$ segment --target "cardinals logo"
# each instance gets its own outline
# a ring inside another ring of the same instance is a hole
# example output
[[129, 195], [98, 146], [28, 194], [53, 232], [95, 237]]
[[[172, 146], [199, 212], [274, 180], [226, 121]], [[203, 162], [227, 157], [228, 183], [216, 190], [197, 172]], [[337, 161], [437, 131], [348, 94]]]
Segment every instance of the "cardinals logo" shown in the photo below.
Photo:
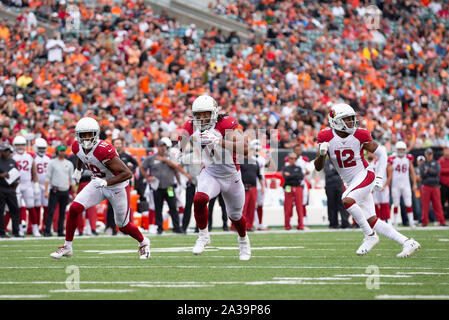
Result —
[[331, 118], [334, 118], [336, 115], [335, 111], [332, 109], [331, 110], [329, 114]]

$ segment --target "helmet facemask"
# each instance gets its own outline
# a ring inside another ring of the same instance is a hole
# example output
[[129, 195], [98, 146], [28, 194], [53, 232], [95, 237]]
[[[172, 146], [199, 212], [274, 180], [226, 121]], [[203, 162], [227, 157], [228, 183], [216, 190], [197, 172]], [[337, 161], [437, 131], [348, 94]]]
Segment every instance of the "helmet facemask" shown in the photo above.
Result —
[[406, 149], [405, 149], [399, 148], [401, 149], [397, 149], [397, 153], [398, 157], [402, 158], [403, 157], [404, 157], [406, 153]]
[[[87, 131], [84, 131], [76, 132], [76, 138], [79, 144], [85, 149], [90, 149], [94, 147], [97, 142], [99, 138], [99, 132], [95, 130], [91, 130]], [[92, 135], [85, 135], [89, 133], [92, 133]]]
[[333, 119], [331, 117], [331, 126], [336, 130], [344, 132], [350, 134], [354, 134], [357, 128], [358, 124], [358, 120], [357, 120], [355, 115], [349, 115], [351, 116], [347, 116], [339, 118]]
[[[195, 127], [202, 131], [208, 130], [214, 126], [217, 119], [217, 112], [215, 111], [200, 111], [196, 112], [193, 112], [193, 122]], [[209, 117], [205, 116], [206, 112], [210, 113]]]
[[26, 149], [26, 145], [24, 144], [15, 144], [14, 147], [15, 152], [19, 154], [23, 154], [24, 153]]
[[37, 153], [40, 157], [41, 156], [45, 155], [47, 148], [45, 147], [38, 147], [37, 149]]

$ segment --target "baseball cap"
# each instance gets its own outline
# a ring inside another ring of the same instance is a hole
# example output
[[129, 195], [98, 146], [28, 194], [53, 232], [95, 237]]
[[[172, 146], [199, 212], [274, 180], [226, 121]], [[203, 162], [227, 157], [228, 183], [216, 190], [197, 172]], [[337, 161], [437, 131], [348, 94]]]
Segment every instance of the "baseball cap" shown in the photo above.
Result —
[[425, 157], [421, 155], [417, 157], [417, 161], [424, 161], [425, 159]]
[[433, 150], [431, 148], [427, 148], [425, 151], [426, 156], [428, 154], [433, 154]]
[[65, 145], [59, 145], [56, 150], [59, 151], [66, 151], [66, 149], [67, 149]]
[[7, 150], [11, 150], [9, 151], [13, 152], [13, 148], [12, 147], [9, 143], [5, 142], [1, 143], [0, 144], [0, 151]]
[[165, 138], [161, 138], [157, 143], [158, 146], [166, 145], [168, 148], [172, 147], [172, 144], [169, 138], [167, 137], [163, 137]]

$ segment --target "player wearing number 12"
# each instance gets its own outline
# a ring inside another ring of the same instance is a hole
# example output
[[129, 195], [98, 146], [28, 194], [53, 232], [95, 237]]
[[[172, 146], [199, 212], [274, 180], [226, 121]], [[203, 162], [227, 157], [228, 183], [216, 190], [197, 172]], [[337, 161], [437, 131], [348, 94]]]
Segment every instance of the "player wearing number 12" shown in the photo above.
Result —
[[[357, 128], [356, 114], [353, 108], [347, 104], [339, 103], [332, 106], [329, 115], [329, 122], [332, 129], [322, 130], [318, 135], [319, 150], [314, 164], [317, 171], [321, 171], [324, 167], [326, 156], [329, 156], [330, 160], [343, 180], [346, 189], [342, 196], [342, 201], [344, 206], [360, 227], [365, 235], [364, 241], [355, 253], [359, 255], [367, 254], [379, 241], [378, 233], [401, 244], [403, 249], [396, 257], [408, 257], [420, 248], [420, 244], [414, 240], [406, 237], [397, 231], [390, 225], [377, 218], [372, 192], [381, 190], [385, 179], [381, 174], [386, 172], [387, 160], [387, 155], [384, 148], [380, 148], [378, 144], [372, 140], [370, 132], [364, 129]], [[376, 176], [374, 172], [370, 170], [368, 163], [364, 157], [364, 150], [374, 153], [377, 158], [380, 175]]]
[[77, 225], [78, 216], [85, 210], [100, 203], [106, 199], [110, 202], [113, 208], [115, 222], [120, 231], [131, 236], [139, 242], [139, 251], [141, 259], [147, 259], [150, 255], [150, 244], [149, 239], [143, 237], [140, 231], [130, 220], [130, 189], [128, 181], [132, 176], [132, 173], [119, 157], [114, 147], [109, 143], [99, 139], [99, 134], [100, 130], [98, 122], [94, 118], [85, 117], [78, 122], [75, 128], [76, 140], [72, 146], [72, 152], [77, 156], [76, 167], [73, 177], [77, 184], [81, 177], [81, 170], [83, 163], [92, 173], [92, 179], [75, 198], [70, 206], [67, 223], [65, 242], [63, 246], [59, 247], [57, 251], [51, 254], [52, 258], [59, 259], [63, 257], [72, 257], [72, 243]]

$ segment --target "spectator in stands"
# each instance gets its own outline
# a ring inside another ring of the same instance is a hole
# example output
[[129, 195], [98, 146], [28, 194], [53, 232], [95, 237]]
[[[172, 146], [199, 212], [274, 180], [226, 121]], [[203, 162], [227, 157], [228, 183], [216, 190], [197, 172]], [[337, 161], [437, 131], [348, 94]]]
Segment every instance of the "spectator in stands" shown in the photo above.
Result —
[[440, 183], [439, 175], [440, 173], [440, 165], [437, 161], [433, 159], [433, 150], [429, 147], [425, 152], [426, 161], [420, 165], [420, 177], [422, 182], [421, 191], [422, 220], [422, 225], [423, 227], [427, 226], [428, 222], [429, 208], [431, 203], [437, 220], [439, 221], [440, 225], [445, 226], [444, 215], [441, 202]]

